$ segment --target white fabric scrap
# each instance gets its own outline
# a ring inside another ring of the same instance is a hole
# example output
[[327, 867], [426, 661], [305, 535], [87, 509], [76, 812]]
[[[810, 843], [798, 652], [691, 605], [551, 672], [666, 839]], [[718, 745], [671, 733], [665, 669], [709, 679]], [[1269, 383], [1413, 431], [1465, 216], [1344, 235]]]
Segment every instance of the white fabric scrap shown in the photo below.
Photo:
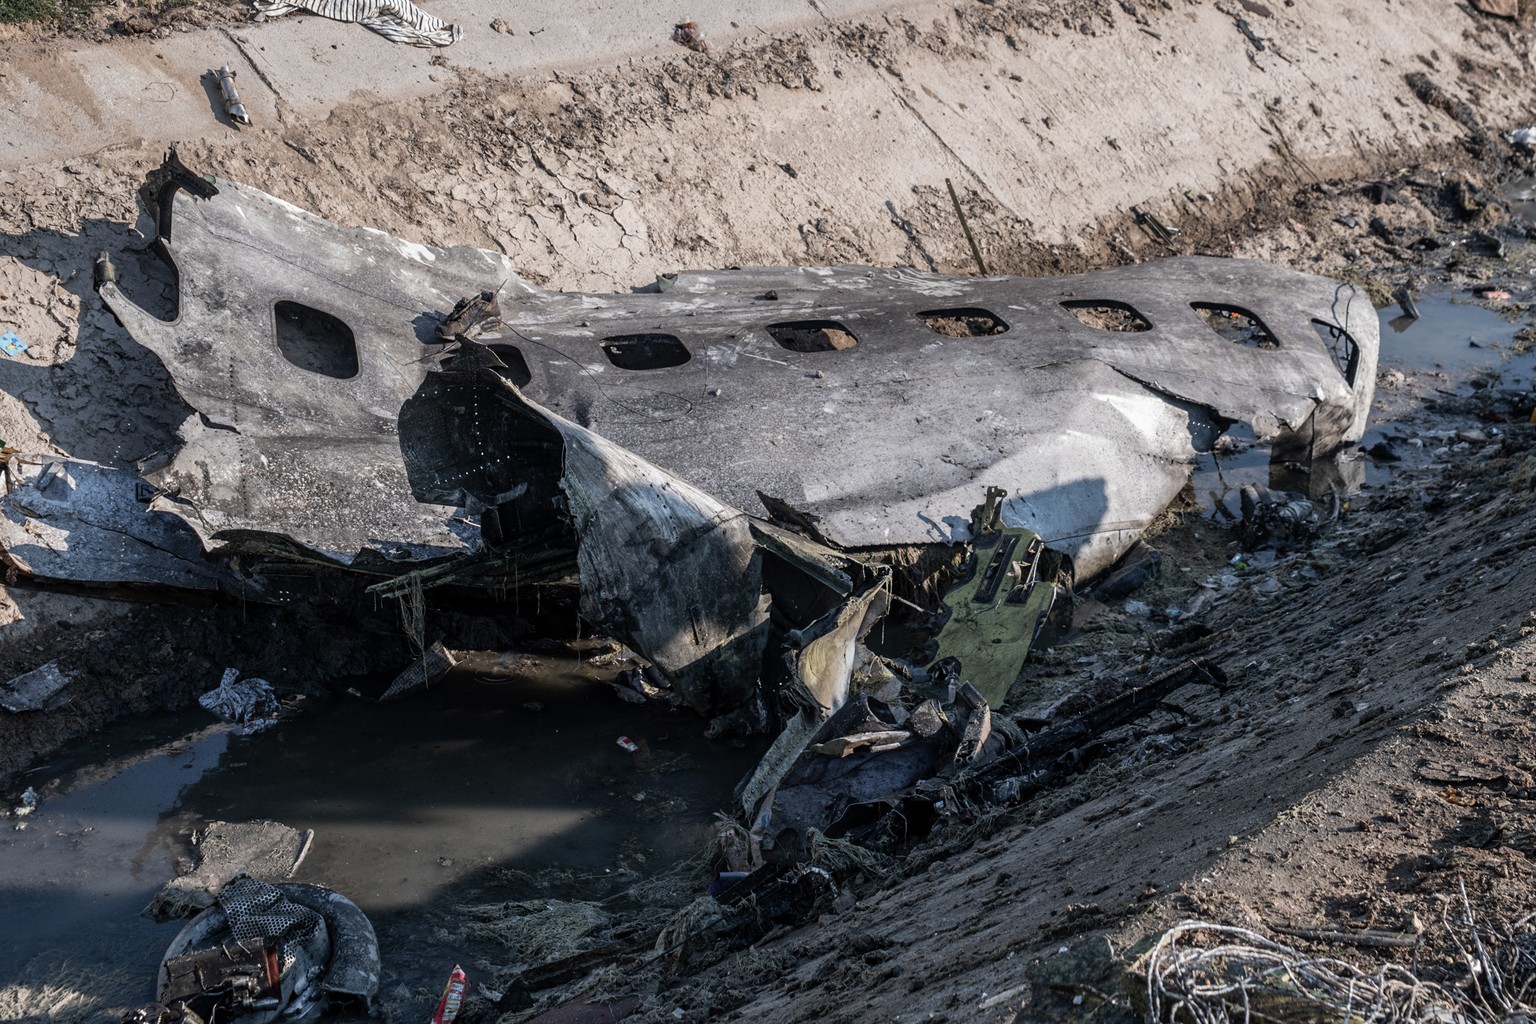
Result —
[[239, 681], [240, 671], [231, 667], [225, 670], [220, 686], [199, 696], [199, 704], [205, 709], [226, 721], [243, 725], [262, 727], [276, 723], [277, 702], [274, 689], [268, 681], [256, 678]]
[[462, 36], [461, 29], [423, 11], [409, 0], [255, 0], [256, 20], [304, 11], [334, 20], [359, 23], [393, 41], [425, 47], [444, 47], [457, 42]]

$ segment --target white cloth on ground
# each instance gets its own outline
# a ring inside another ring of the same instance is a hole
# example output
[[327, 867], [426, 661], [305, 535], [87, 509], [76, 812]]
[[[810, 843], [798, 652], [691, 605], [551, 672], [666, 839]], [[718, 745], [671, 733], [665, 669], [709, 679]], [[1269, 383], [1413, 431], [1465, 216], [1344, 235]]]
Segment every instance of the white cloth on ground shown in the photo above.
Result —
[[422, 10], [409, 0], [256, 0], [256, 20], [304, 11], [334, 20], [359, 23], [393, 41], [426, 47], [448, 46], [462, 38], [462, 30]]

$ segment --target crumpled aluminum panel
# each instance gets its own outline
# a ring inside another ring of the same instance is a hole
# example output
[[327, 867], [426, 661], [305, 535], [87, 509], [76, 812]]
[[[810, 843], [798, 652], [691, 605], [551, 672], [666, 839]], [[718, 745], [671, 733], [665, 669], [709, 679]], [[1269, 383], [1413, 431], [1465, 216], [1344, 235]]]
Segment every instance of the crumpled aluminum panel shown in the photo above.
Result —
[[0, 492], [0, 560], [38, 579], [107, 584], [144, 584], [188, 589], [241, 591], [240, 581], [224, 566], [208, 558], [197, 535], [178, 517], [149, 508], [149, 487], [131, 470], [53, 456], [19, 456], [10, 461], [10, 490]]
[[769, 617], [760, 561], [747, 516], [590, 431], [538, 406], [492, 369], [434, 372], [401, 411], [401, 445], [416, 493], [424, 499], [448, 500], [469, 507], [499, 506], [531, 536], [549, 536], [566, 522], [577, 540], [581, 610], [588, 621], [601, 624], [647, 658], [691, 704], [703, 711], [744, 706], [753, 698], [767, 640]]

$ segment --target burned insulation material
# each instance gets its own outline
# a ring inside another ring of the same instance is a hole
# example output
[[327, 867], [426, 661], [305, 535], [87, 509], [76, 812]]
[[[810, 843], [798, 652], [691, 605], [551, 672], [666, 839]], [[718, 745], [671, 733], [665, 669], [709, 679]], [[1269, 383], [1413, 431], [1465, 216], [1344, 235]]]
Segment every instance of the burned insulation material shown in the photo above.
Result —
[[[400, 409], [425, 383], [440, 321], [459, 299], [499, 286], [500, 361], [548, 423], [568, 423], [735, 510], [762, 512], [758, 495], [792, 509], [824, 539], [846, 549], [968, 540], [968, 513], [987, 486], [1008, 489], [1001, 524], [1030, 529], [1088, 576], [1112, 563], [1186, 483], [1189, 462], [1227, 422], [1244, 421], [1288, 457], [1319, 455], [1360, 437], [1372, 396], [1379, 339], [1375, 313], [1364, 296], [1333, 281], [1247, 261], [1188, 256], [1056, 279], [956, 278], [902, 269], [790, 268], [681, 273], [666, 292], [599, 295], [543, 292], [520, 279], [502, 255], [476, 249], [425, 247], [370, 230], [340, 227], [247, 186], [188, 173], [171, 157], [151, 190], [162, 253], [176, 266], [182, 314], [174, 324], [154, 318], [128, 300], [103, 267], [100, 294], [136, 339], [160, 355], [195, 415], [181, 427], [182, 447], [147, 475], [163, 493], [152, 507], [179, 513], [206, 542], [273, 534], [343, 564], [362, 554], [396, 560], [448, 555], [477, 545], [475, 527], [447, 497], [420, 503], [411, 494], [397, 442]], [[1236, 311], [1264, 329], [1265, 345], [1237, 344], [1201, 315], [1212, 309]], [[785, 325], [816, 323], [858, 343], [785, 347]], [[936, 308], [1005, 328], [952, 338], [929, 325]], [[1127, 333], [1077, 316], [1085, 304], [1126, 311], [1147, 329]], [[666, 358], [635, 361], [613, 338], [667, 338]], [[481, 453], [488, 464], [514, 455], [493, 445]], [[1338, 341], [1327, 346], [1313, 324], [1323, 322]]]

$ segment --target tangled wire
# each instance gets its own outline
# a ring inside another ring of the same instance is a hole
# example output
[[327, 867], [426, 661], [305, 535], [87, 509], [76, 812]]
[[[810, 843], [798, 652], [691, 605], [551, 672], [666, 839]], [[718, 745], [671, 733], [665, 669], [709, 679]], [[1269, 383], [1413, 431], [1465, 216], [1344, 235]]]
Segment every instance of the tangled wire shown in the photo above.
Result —
[[1387, 965], [1370, 974], [1338, 959], [1310, 957], [1248, 929], [1185, 920], [1163, 934], [1148, 960], [1147, 980], [1150, 1018], [1159, 1021], [1189, 1021], [1193, 1024], [1227, 1024], [1231, 1021], [1299, 1017], [1303, 1003], [1320, 1010], [1332, 1010], [1348, 1022], [1418, 1022], [1447, 1009], [1451, 1015], [1438, 1018], [1449, 1021], [1470, 1020], [1455, 1010], [1462, 1001], [1436, 984], [1419, 981], [1411, 972], [1397, 965]]
[[1150, 1020], [1196, 1024], [1334, 1018], [1350, 1024], [1414, 1024], [1431, 1021], [1447, 1024], [1532, 1024], [1536, 1017], [1530, 998], [1536, 983], [1536, 936], [1525, 930], [1536, 917], [1533, 913], [1487, 941], [1473, 916], [1463, 882], [1461, 889], [1462, 920], [1453, 923], [1447, 914], [1444, 923], [1466, 969], [1466, 978], [1453, 988], [1421, 980], [1407, 968], [1389, 963], [1371, 972], [1337, 959], [1312, 957], [1246, 928], [1185, 920], [1164, 933], [1147, 959], [1147, 994]]

